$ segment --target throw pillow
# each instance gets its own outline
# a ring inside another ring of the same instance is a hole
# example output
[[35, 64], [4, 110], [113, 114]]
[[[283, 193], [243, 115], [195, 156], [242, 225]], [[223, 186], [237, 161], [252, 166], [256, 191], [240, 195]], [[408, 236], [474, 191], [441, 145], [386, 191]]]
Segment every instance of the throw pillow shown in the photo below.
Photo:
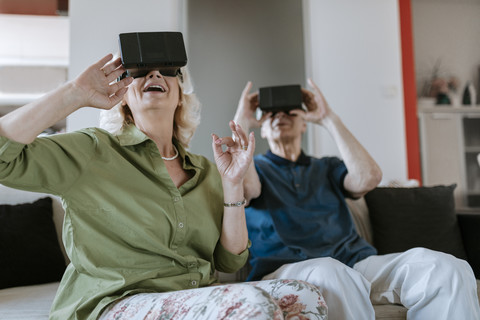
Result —
[[52, 215], [52, 198], [46, 197], [31, 203], [27, 203], [16, 205], [0, 205], [0, 289], [17, 286], [22, 286], [52, 282], [60, 280], [65, 269], [65, 262], [58, 241]]
[[373, 242], [379, 254], [384, 254], [404, 251], [416, 247], [423, 247], [451, 254], [462, 259], [467, 259], [455, 213], [454, 197], [453, 193], [456, 184], [448, 186], [442, 186], [407, 188], [395, 188], [379, 187], [364, 195], [369, 211], [373, 234]]

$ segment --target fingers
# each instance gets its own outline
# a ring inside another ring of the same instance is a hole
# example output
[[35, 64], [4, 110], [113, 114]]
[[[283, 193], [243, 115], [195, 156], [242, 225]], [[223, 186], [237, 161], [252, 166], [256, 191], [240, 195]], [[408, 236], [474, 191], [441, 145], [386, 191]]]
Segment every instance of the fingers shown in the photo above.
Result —
[[113, 57], [112, 53], [108, 54], [94, 64], [94, 66], [98, 67], [98, 69], [100, 69], [106, 65]]
[[219, 138], [216, 134], [212, 134], [212, 148], [214, 153], [214, 157], [217, 158], [222, 154], [222, 139]]
[[259, 118], [259, 123], [261, 124], [265, 121], [273, 116], [273, 113], [271, 112], [265, 112], [267, 113], [262, 113], [262, 115], [260, 119]]
[[308, 82], [310, 86], [311, 86], [317, 95], [325, 102], [326, 102], [326, 100], [323, 94], [320, 89], [314, 82], [311, 78], [308, 78]]
[[248, 81], [242, 92], [242, 98], [247, 97], [252, 87], [252, 82], [250, 81]]
[[309, 79], [307, 80], [309, 85], [315, 90], [318, 91], [320, 91], [319, 87], [317, 86], [311, 78], [307, 78]]
[[258, 92], [250, 93], [250, 92], [252, 88], [252, 82], [248, 81], [245, 87], [242, 92], [241, 99], [240, 101], [243, 101], [243, 103], [248, 103], [249, 107], [252, 111], [255, 111], [258, 106]]
[[316, 107], [314, 96], [315, 98], [314, 93], [306, 89], [302, 88], [301, 90], [302, 94], [302, 100], [305, 105], [306, 106], [308, 111], [312, 111], [316, 109], [317, 105]]
[[[132, 77], [128, 77], [121, 80], [122, 81], [114, 82], [110, 83], [108, 90], [108, 95], [110, 96], [115, 95], [123, 97], [128, 88], [127, 87], [133, 82], [133, 78]], [[121, 90], [124, 93], [120, 93]]]
[[236, 124], [234, 121], [230, 121], [229, 126], [232, 132], [234, 138], [230, 137], [226, 137], [220, 138], [216, 135], [212, 133], [214, 152], [220, 154], [223, 152], [221, 146], [224, 145], [228, 148], [232, 150], [237, 150], [239, 149], [253, 154], [253, 151], [255, 147], [255, 144], [251, 145], [252, 140], [254, 143], [254, 137], [253, 132], [247, 137], [246, 133], [243, 130], [240, 125]]
[[110, 85], [113, 91], [113, 95], [112, 93], [109, 98], [110, 98], [111, 102], [112, 103], [116, 104], [120, 102], [127, 91], [128, 89], [128, 85], [129, 85], [133, 82], [133, 78], [132, 77], [128, 77], [118, 82], [115, 82]]
[[258, 100], [259, 95], [258, 92], [254, 92], [256, 93], [252, 93], [247, 96], [247, 100], [249, 101], [251, 110], [254, 111], [258, 108], [259, 104], [259, 98]]
[[248, 140], [247, 136], [243, 130], [240, 125], [236, 124], [234, 121], [230, 121], [229, 124], [236, 141], [240, 144], [240, 146], [243, 150], [247, 150], [248, 146]]
[[123, 66], [121, 62], [121, 58], [118, 58], [106, 64], [100, 68], [109, 83], [114, 81], [125, 72], [125, 68]]
[[122, 64], [120, 63], [116, 68], [109, 73], [106, 72], [106, 76], [108, 81], [111, 82], [115, 81], [126, 71]]
[[128, 88], [124, 88], [126, 87], [123, 88], [119, 90], [109, 97], [111, 107], [112, 106], [113, 106], [120, 102], [122, 99], [125, 93], [127, 92]]
[[255, 150], [255, 140], [254, 133], [252, 130], [249, 135], [249, 141], [247, 150], [251, 157], [252, 156], [253, 158], [253, 154]]

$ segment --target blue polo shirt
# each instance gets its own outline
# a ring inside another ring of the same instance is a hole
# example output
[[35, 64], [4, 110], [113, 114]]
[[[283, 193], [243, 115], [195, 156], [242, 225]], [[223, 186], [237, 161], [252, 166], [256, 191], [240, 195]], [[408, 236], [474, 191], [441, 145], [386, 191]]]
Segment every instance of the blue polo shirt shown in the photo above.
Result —
[[325, 257], [332, 257], [350, 266], [367, 257], [376, 254], [376, 249], [358, 235], [345, 200], [346, 193], [343, 187], [343, 182], [347, 172], [345, 164], [338, 157], [326, 157], [319, 159], [307, 156], [302, 152], [296, 163], [280, 157], [269, 151], [264, 155], [257, 155], [254, 160], [255, 165], [262, 187], [260, 197], [254, 199], [246, 209], [246, 217], [249, 237], [252, 242], [250, 250], [250, 262], [252, 269], [247, 280], [258, 280], [287, 263], [297, 262], [312, 258]]

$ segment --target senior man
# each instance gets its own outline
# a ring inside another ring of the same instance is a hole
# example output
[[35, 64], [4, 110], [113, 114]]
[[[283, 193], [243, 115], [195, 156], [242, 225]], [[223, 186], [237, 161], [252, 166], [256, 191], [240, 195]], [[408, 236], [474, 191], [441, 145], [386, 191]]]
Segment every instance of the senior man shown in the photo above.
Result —
[[[254, 116], [259, 105], [258, 93], [251, 93], [252, 83], [248, 83], [242, 93], [234, 120], [247, 132], [253, 127], [261, 127], [261, 136], [267, 140], [270, 150], [265, 154], [256, 156], [244, 180], [244, 191], [248, 205], [246, 209], [247, 225], [252, 245], [250, 249], [252, 271], [249, 275], [248, 280], [287, 278], [307, 281], [319, 287], [327, 303], [330, 319], [375, 319], [373, 304], [395, 303], [404, 305], [408, 310], [407, 319], [462, 319], [479, 320], [480, 314], [473, 272], [467, 262], [443, 253], [423, 248], [415, 248], [402, 253], [377, 255], [376, 249], [358, 235], [344, 197], [359, 198], [377, 186], [381, 182], [382, 174], [380, 167], [332, 110], [318, 87], [309, 79], [312, 90], [301, 89], [303, 108], [276, 112], [264, 112], [259, 120]], [[301, 147], [302, 136], [306, 132], [307, 122], [323, 126], [330, 134], [338, 147], [341, 158], [331, 157], [314, 158], [305, 154]]]

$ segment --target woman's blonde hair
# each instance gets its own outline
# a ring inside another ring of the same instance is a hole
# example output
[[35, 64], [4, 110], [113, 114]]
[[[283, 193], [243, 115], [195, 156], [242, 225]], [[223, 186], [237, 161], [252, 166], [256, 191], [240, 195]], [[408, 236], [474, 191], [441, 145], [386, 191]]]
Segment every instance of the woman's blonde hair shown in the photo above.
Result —
[[[174, 128], [173, 137], [181, 143], [186, 148], [189, 144], [200, 122], [200, 104], [193, 91], [193, 86], [191, 78], [187, 69], [183, 67], [180, 74], [177, 77], [180, 90], [179, 102], [174, 115]], [[135, 124], [132, 113], [128, 105], [123, 105], [121, 102], [109, 110], [102, 110], [100, 114], [100, 128], [104, 129], [115, 135], [121, 133], [124, 127], [130, 124]]]

